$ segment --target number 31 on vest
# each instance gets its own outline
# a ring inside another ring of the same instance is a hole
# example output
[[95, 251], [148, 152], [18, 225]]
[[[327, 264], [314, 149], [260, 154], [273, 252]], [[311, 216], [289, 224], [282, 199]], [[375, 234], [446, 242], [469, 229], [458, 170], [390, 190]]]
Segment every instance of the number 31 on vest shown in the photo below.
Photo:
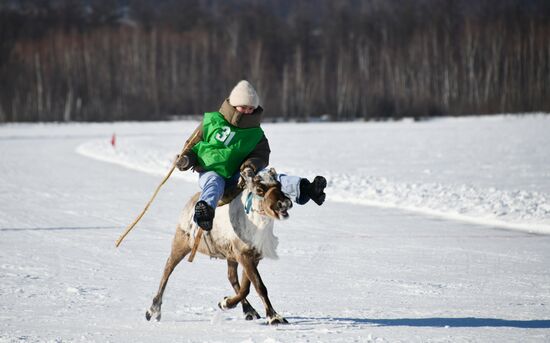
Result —
[[235, 132], [232, 132], [229, 126], [224, 126], [221, 128], [221, 132], [218, 132], [215, 136], [215, 137], [218, 141], [223, 142], [225, 146], [228, 146], [235, 135]]

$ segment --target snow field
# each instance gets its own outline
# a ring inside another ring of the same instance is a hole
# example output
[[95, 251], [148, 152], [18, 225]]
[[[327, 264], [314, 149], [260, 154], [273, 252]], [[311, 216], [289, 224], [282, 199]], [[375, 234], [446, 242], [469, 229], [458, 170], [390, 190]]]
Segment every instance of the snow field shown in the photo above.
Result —
[[[193, 264], [182, 262], [174, 272], [166, 289], [161, 322], [147, 322], [143, 316], [156, 292], [179, 214], [185, 202], [198, 188], [195, 174], [175, 172], [137, 227], [116, 250], [114, 242], [147, 202], [196, 123], [184, 122], [144, 123], [16, 125], [0, 125], [0, 342], [446, 342], [548, 342], [550, 338], [550, 235], [531, 234], [521, 230], [501, 230], [505, 226], [480, 224], [486, 217], [533, 231], [536, 225], [547, 225], [548, 217], [543, 211], [550, 192], [548, 157], [548, 119], [544, 116], [445, 119], [429, 122], [264, 125], [272, 147], [272, 167], [312, 178], [317, 173], [329, 176], [328, 201], [323, 205], [294, 206], [287, 221], [275, 224], [280, 260], [263, 260], [259, 268], [276, 310], [291, 322], [288, 326], [268, 327], [263, 319], [247, 323], [239, 308], [221, 313], [215, 304], [233, 291], [226, 278], [225, 262], [198, 256]], [[447, 220], [463, 206], [474, 222]], [[253, 290], [248, 298], [254, 307], [264, 316], [261, 303]], [[498, 216], [491, 212], [500, 207], [498, 201], [512, 204]], [[118, 135], [116, 151], [108, 144], [113, 132]], [[379, 207], [362, 205], [380, 200]], [[424, 214], [432, 210], [441, 211], [437, 216]], [[418, 208], [413, 211], [401, 211], [404, 207]]]

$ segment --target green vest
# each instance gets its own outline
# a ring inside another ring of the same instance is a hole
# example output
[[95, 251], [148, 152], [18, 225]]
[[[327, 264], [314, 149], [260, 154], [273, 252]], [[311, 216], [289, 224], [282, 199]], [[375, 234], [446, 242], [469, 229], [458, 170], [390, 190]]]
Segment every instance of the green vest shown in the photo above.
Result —
[[260, 127], [246, 128], [241, 128], [234, 126], [227, 122], [221, 113], [217, 112], [210, 112], [204, 114], [203, 125], [203, 139], [195, 145], [192, 150], [197, 154], [199, 163], [201, 167], [208, 171], [214, 171], [226, 179], [230, 178], [239, 170], [240, 166], [244, 160], [255, 148], [265, 133]]

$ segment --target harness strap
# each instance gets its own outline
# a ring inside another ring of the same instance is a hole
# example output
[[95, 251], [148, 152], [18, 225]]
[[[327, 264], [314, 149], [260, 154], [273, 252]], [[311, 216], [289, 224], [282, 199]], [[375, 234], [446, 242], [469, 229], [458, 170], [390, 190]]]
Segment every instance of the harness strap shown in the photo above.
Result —
[[251, 192], [249, 192], [245, 203], [245, 213], [248, 214], [249, 214], [252, 208], [253, 193]]

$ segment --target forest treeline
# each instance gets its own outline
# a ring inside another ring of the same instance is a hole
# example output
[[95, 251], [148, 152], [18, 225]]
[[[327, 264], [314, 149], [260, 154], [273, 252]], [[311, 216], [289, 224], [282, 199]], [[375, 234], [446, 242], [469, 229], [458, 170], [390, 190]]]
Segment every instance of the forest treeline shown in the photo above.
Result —
[[305, 1], [279, 0], [188, 0], [130, 1], [101, 0], [15, 1], [0, 2], [0, 122], [33, 121], [75, 121], [158, 120], [176, 114], [195, 114], [217, 109], [234, 84], [241, 79], [248, 79], [257, 87], [268, 118], [304, 120], [324, 115], [334, 120], [415, 117], [488, 113], [550, 111], [550, 1], [546, 0], [393, 0], [327, 0]]

